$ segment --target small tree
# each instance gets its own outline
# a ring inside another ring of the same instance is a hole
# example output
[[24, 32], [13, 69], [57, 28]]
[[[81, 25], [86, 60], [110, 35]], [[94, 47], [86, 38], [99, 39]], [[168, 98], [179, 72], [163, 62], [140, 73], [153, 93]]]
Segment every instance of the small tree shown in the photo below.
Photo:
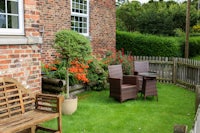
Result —
[[83, 62], [87, 61], [87, 60], [91, 55], [91, 47], [89, 41], [86, 37], [82, 35], [77, 32], [70, 30], [61, 30], [57, 32], [55, 36], [55, 43], [54, 47], [56, 50], [61, 56], [65, 61], [66, 59], [66, 78], [65, 97], [68, 98], [69, 98], [69, 70], [68, 70], [71, 64], [71, 61], [76, 60]]

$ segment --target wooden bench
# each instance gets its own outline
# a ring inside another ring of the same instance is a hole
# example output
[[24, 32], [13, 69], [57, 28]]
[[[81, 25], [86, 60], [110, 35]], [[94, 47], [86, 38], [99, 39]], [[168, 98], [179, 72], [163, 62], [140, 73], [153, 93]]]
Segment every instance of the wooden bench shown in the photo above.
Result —
[[[60, 133], [62, 133], [61, 110], [61, 105], [63, 101], [63, 97], [61, 96], [45, 94], [39, 94], [33, 95], [18, 82], [14, 79], [5, 77], [1, 77], [3, 78], [0, 78], [0, 133], [14, 133], [29, 129], [31, 133], [35, 133], [38, 130], [43, 130], [51, 132]], [[58, 129], [53, 129], [42, 127], [40, 124], [49, 120], [53, 119], [57, 117], [57, 123]]]

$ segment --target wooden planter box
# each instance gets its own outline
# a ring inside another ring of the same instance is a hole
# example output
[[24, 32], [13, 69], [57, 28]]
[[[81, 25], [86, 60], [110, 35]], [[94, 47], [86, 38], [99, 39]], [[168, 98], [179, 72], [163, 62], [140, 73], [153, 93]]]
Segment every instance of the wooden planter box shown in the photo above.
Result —
[[[44, 92], [55, 93], [53, 94], [58, 93], [56, 94], [63, 92], [66, 84], [65, 80], [56, 79], [52, 78], [42, 77], [42, 91]], [[70, 94], [75, 94], [85, 91], [85, 87], [83, 85], [77, 84], [78, 85], [70, 86]]]

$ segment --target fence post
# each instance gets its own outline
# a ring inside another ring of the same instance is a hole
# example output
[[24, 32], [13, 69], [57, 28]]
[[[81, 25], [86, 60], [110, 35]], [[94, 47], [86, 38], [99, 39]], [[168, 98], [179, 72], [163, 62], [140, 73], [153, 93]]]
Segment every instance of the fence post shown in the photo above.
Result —
[[175, 85], [176, 84], [176, 80], [177, 72], [177, 58], [173, 58], [173, 62], [172, 75], [172, 81]]
[[200, 101], [200, 85], [196, 85], [195, 89], [196, 93], [196, 97], [195, 106], [195, 114], [197, 112]]

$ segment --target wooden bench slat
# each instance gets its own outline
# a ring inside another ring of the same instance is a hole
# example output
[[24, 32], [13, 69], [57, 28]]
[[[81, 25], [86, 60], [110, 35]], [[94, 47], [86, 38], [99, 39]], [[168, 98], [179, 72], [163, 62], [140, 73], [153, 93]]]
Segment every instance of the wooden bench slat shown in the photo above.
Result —
[[6, 97], [5, 96], [1, 96], [0, 99], [1, 101], [6, 100]]
[[15, 94], [10, 94], [6, 97], [8, 98], [19, 97], [19, 94], [17, 93]]
[[0, 89], [5, 88], [16, 86], [16, 84], [12, 83], [11, 84], [7, 84], [2, 86], [0, 86]]
[[7, 107], [6, 108], [10, 109], [20, 107], [20, 105], [18, 104], [12, 104], [14, 105], [10, 105]]
[[[25, 129], [27, 129], [27, 127], [32, 127], [34, 125], [38, 125], [36, 124], [40, 123], [50, 120], [54, 118], [57, 118], [59, 114], [57, 113], [49, 113], [47, 112], [43, 113], [45, 112], [34, 110], [36, 111], [31, 111], [24, 114], [18, 116], [17, 118], [15, 117], [11, 123], [7, 122], [10, 119], [5, 119], [4, 121], [0, 122], [0, 133], [12, 133], [17, 131], [21, 131]], [[26, 124], [24, 126], [24, 120]], [[5, 123], [5, 124], [2, 123], [6, 122]]]
[[17, 113], [18, 115], [18, 113], [21, 114], [22, 114], [22, 112], [21, 108], [17, 108], [19, 109], [11, 110], [10, 111], [11, 117], [12, 115]]
[[[8, 108], [6, 107], [0, 109], [0, 114], [2, 114], [3, 112], [7, 112], [8, 111]], [[1, 112], [2, 112], [2, 113]]]
[[16, 103], [20, 103], [20, 99], [18, 98], [19, 99], [10, 100], [9, 99], [8, 104], [11, 104], [14, 103], [12, 104]]
[[55, 104], [58, 102], [56, 100], [52, 100], [42, 99], [38, 99], [37, 98], [38, 102], [42, 102], [40, 101], [53, 104]]
[[0, 119], [2, 119], [6, 117], [9, 117], [9, 114], [6, 110], [2, 115], [0, 112]]
[[0, 103], [0, 107], [7, 104], [7, 102], [5, 101], [3, 101]]
[[30, 104], [35, 102], [33, 101], [35, 100], [30, 100], [32, 101], [24, 101], [24, 105]]

